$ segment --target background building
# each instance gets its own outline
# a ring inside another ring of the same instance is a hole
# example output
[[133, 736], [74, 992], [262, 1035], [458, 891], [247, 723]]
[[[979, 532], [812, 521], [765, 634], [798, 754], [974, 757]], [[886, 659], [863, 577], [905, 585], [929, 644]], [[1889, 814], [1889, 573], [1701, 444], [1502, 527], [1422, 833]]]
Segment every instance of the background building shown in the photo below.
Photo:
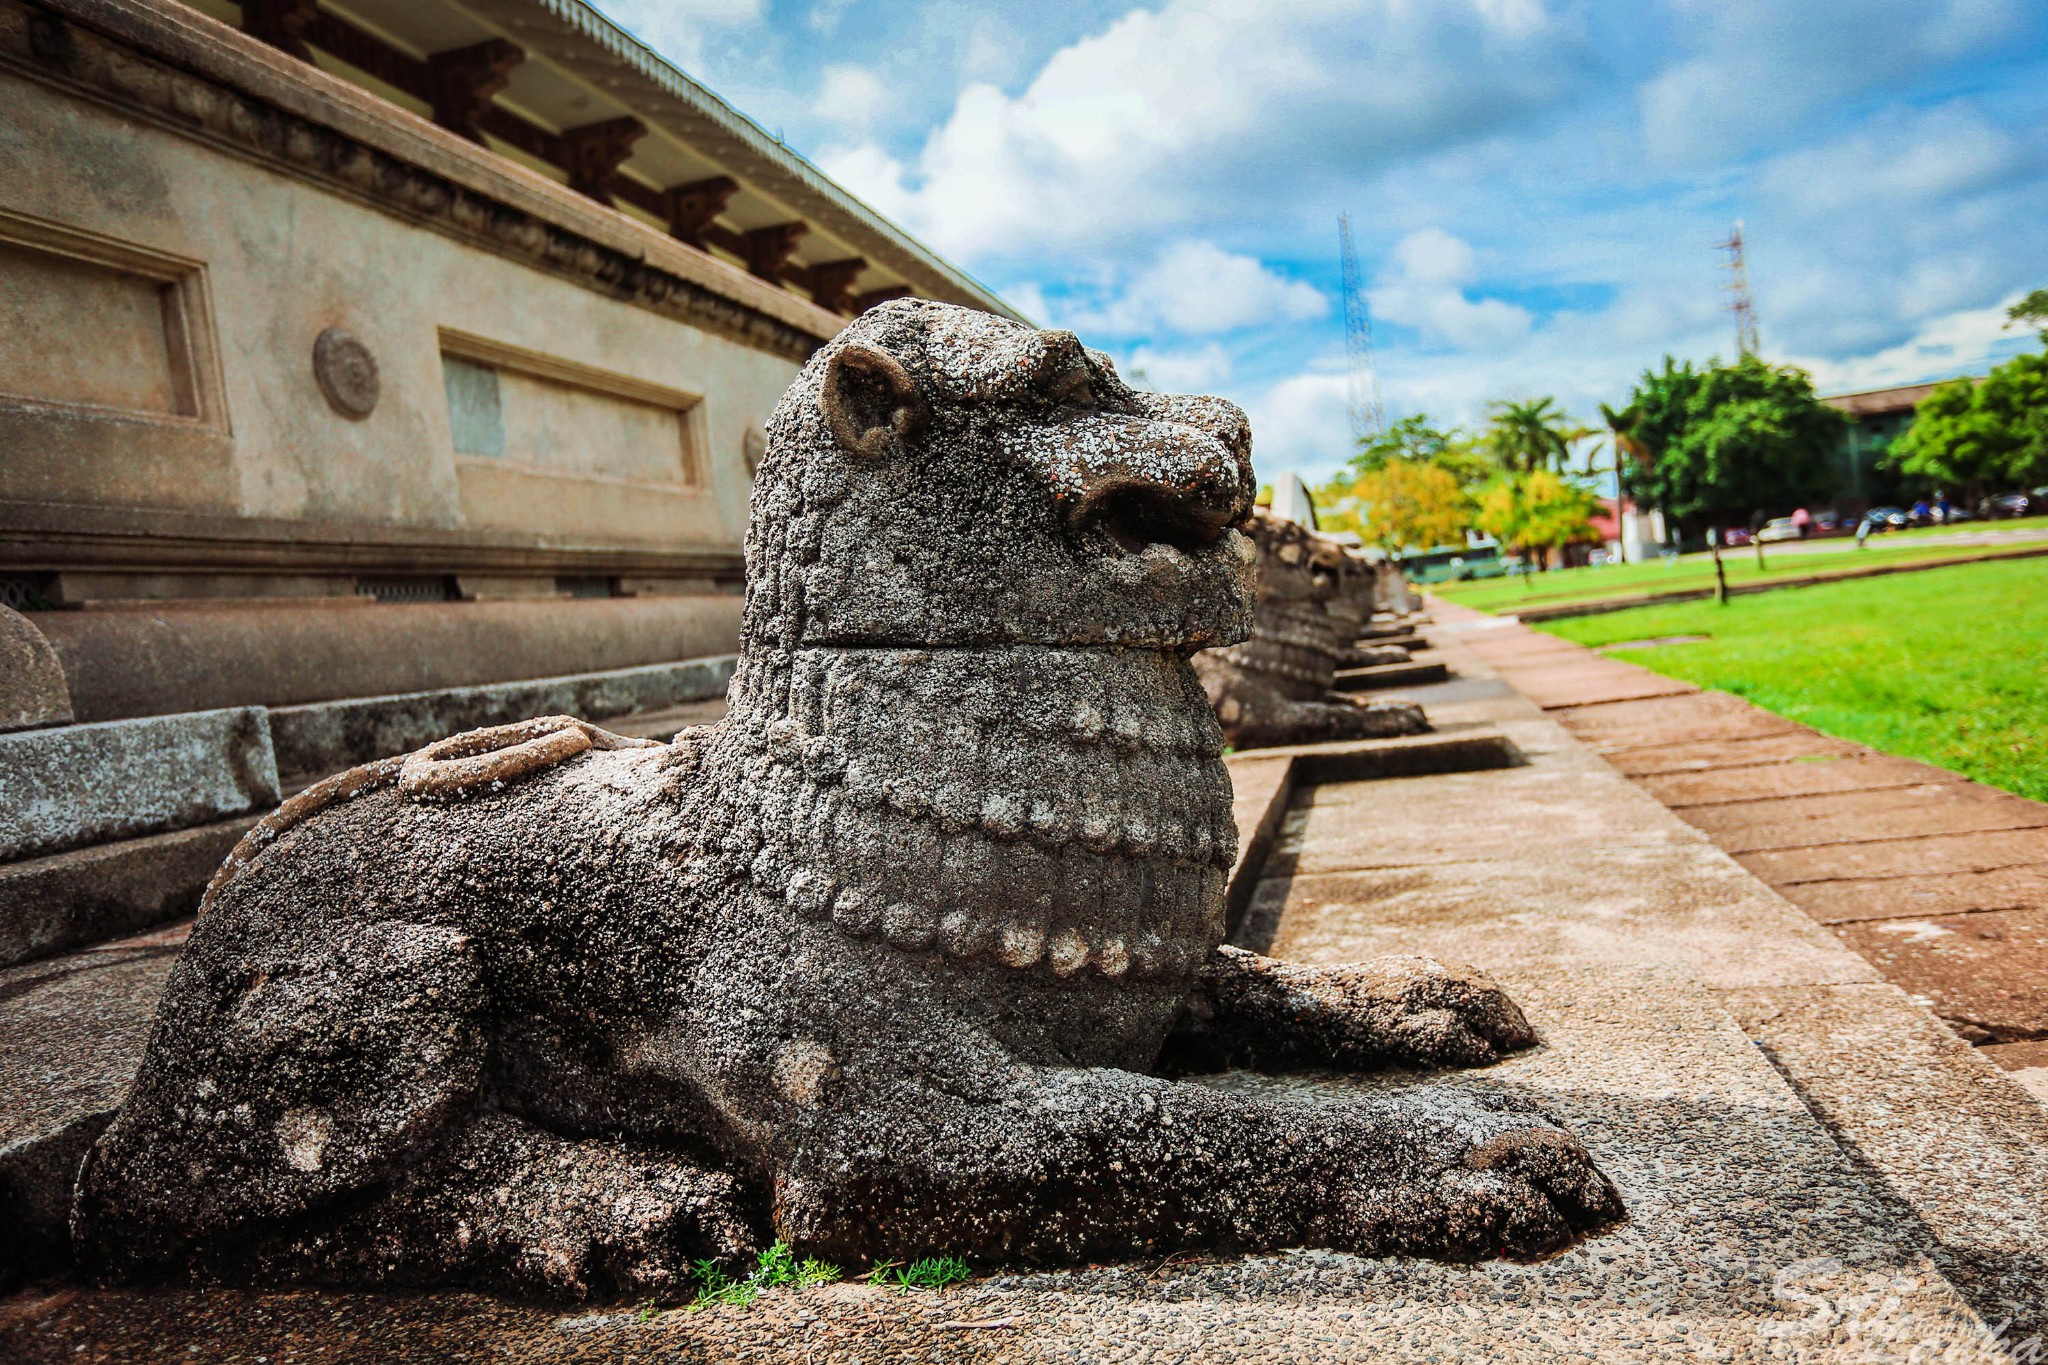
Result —
[[1937, 386], [1927, 383], [1822, 397], [1821, 402], [1846, 414], [1852, 420], [1845, 426], [1840, 455], [1841, 484], [1835, 508], [1847, 517], [1859, 516], [1872, 505], [1892, 499], [1896, 492], [1896, 477], [1879, 465], [1890, 443], [1911, 424], [1917, 405]]

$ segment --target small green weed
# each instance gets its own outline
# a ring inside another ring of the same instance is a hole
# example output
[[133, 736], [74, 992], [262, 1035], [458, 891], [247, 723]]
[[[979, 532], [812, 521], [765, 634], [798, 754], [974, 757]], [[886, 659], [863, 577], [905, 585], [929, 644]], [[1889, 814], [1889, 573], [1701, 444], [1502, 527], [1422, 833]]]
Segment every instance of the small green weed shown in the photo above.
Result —
[[968, 1279], [972, 1273], [964, 1258], [950, 1256], [917, 1259], [910, 1262], [890, 1261], [879, 1263], [870, 1270], [867, 1279], [871, 1286], [903, 1292], [913, 1289], [938, 1289]]
[[763, 1288], [784, 1287], [801, 1288], [838, 1281], [843, 1274], [839, 1267], [813, 1258], [797, 1259], [786, 1243], [779, 1241], [760, 1254], [753, 1277]]
[[686, 1306], [686, 1311], [728, 1304], [742, 1307], [751, 1304], [767, 1289], [801, 1288], [838, 1281], [843, 1273], [838, 1266], [811, 1258], [798, 1259], [785, 1242], [778, 1241], [758, 1255], [754, 1269], [745, 1279], [735, 1280], [713, 1260], [700, 1260], [693, 1265], [692, 1277], [696, 1285], [696, 1297]]

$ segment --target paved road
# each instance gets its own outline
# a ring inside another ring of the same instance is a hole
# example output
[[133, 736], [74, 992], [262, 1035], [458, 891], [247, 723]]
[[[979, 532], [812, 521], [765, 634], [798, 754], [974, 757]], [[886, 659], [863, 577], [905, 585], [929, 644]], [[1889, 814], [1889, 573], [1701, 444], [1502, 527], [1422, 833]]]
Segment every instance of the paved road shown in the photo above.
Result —
[[[2048, 527], [2036, 526], [2001, 528], [1995, 523], [1969, 523], [1966, 529], [1906, 537], [1894, 534], [1873, 535], [1868, 543], [1886, 548], [1968, 546], [1998, 548], [2048, 540]], [[1853, 549], [1853, 542], [1844, 536], [1821, 539], [1767, 543], [1764, 548], [1767, 558], [1780, 554], [1838, 553]], [[1724, 548], [1724, 554], [1753, 553], [1753, 546]], [[1707, 557], [1703, 554], [1684, 556], [1688, 559]]]

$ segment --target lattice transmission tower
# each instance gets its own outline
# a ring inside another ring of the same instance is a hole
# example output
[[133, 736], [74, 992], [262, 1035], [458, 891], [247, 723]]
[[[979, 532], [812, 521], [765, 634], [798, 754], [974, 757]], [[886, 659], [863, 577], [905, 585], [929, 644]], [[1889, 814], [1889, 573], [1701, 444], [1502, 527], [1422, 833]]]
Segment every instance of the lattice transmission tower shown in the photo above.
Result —
[[1343, 301], [1348, 369], [1347, 392], [1350, 425], [1355, 442], [1361, 445], [1383, 431], [1384, 419], [1373, 355], [1370, 321], [1348, 212], [1339, 215], [1339, 227]]
[[1717, 244], [1717, 248], [1728, 253], [1726, 266], [1731, 275], [1728, 287], [1733, 299], [1725, 308], [1736, 316], [1738, 356], [1756, 355], [1760, 349], [1756, 314], [1747, 274], [1743, 223], [1738, 219], [1729, 238]]

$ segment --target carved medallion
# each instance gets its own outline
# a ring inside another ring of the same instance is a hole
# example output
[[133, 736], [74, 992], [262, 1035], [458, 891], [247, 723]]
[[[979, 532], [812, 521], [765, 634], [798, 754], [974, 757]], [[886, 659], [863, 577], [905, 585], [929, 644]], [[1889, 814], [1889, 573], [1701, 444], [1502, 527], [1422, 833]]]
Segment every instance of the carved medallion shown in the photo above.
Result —
[[369, 349], [349, 331], [336, 327], [324, 330], [317, 338], [313, 350], [313, 372], [321, 391], [332, 408], [347, 419], [360, 421], [368, 417], [376, 406], [380, 391], [378, 366]]

